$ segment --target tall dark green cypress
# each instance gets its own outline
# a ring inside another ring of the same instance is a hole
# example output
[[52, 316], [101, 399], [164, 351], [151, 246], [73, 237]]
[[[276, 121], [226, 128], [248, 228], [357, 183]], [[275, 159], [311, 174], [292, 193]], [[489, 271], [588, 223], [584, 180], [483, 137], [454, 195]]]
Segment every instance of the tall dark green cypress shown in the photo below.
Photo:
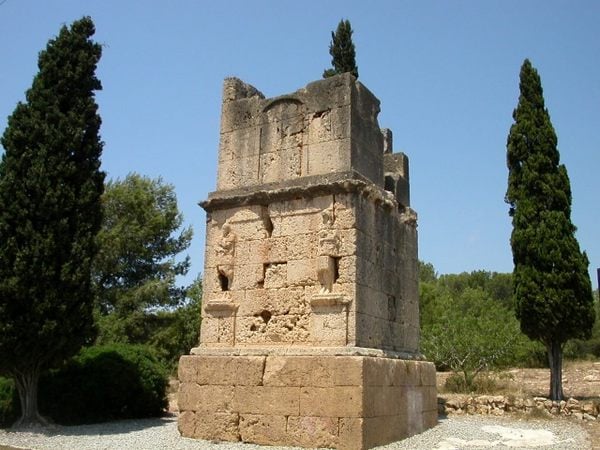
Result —
[[327, 78], [339, 74], [350, 72], [354, 77], [358, 78], [358, 70], [355, 59], [355, 48], [352, 39], [352, 35], [353, 31], [349, 20], [341, 20], [335, 32], [331, 33], [332, 39], [329, 48], [329, 52], [332, 57], [332, 64], [333, 68], [327, 69], [323, 72], [323, 78]]
[[95, 239], [101, 225], [101, 199], [105, 174], [100, 169], [100, 158], [103, 145], [99, 136], [101, 121], [94, 95], [102, 86], [94, 74], [101, 55], [101, 46], [90, 39], [95, 31], [92, 19], [85, 17], [72, 24], [70, 28], [64, 27], [39, 55], [39, 71], [26, 95], [26, 101], [18, 104], [0, 141], [5, 150], [0, 165], [0, 374], [14, 378], [20, 396], [22, 415], [18, 423], [23, 425], [44, 422], [38, 411], [37, 402], [38, 379], [41, 372], [75, 353], [94, 336], [90, 267], [97, 250]]
[[564, 345], [569, 339], [589, 337], [595, 318], [590, 278], [588, 272], [588, 260], [585, 252], [581, 252], [575, 236], [576, 229], [571, 220], [571, 194], [570, 183], [565, 166], [561, 164], [557, 144], [557, 138], [544, 102], [543, 92], [539, 75], [529, 60], [525, 60], [520, 70], [520, 95], [518, 105], [513, 114], [514, 123], [511, 127], [507, 142], [508, 188], [506, 197], [513, 226], [511, 241], [514, 265], [514, 277], [516, 312], [521, 324], [522, 331], [530, 338], [542, 342], [546, 347], [551, 371], [550, 398], [557, 401], [563, 398], [562, 381], [562, 358]]

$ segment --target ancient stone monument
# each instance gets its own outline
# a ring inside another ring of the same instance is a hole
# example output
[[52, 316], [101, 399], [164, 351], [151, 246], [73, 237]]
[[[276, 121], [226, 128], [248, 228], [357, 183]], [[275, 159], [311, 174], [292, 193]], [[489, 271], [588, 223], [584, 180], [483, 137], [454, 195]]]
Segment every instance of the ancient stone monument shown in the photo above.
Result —
[[217, 188], [202, 204], [207, 213], [206, 245], [200, 345], [179, 361], [179, 430], [185, 436], [211, 440], [242, 441], [261, 444], [364, 449], [398, 440], [436, 425], [437, 409], [434, 364], [423, 361], [419, 351], [419, 324], [416, 214], [409, 207], [408, 161], [404, 153], [392, 154], [391, 131], [378, 128], [379, 100], [349, 73], [311, 83], [293, 94], [267, 99], [256, 89], [233, 77], [224, 81]]

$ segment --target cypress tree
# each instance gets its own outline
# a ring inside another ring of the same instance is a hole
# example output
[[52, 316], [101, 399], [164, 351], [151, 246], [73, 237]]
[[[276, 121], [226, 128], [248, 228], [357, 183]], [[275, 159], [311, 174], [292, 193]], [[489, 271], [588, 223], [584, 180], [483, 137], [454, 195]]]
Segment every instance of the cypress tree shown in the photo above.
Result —
[[37, 406], [37, 389], [40, 373], [76, 353], [83, 344], [91, 342], [94, 335], [90, 266], [96, 252], [95, 238], [101, 224], [101, 196], [103, 191], [104, 173], [100, 171], [100, 158], [103, 145], [99, 137], [100, 120], [94, 92], [101, 89], [101, 84], [94, 74], [101, 55], [101, 46], [90, 39], [95, 31], [92, 19], [85, 17], [68, 27], [64, 27], [39, 55], [38, 64], [39, 71], [26, 95], [26, 101], [18, 103], [0, 140], [5, 150], [0, 165], [0, 374], [14, 378], [19, 393], [22, 415], [17, 424], [24, 425], [44, 423]]
[[336, 31], [331, 33], [332, 39], [329, 48], [329, 52], [332, 57], [332, 64], [333, 68], [326, 69], [323, 74], [323, 78], [327, 78], [341, 73], [351, 72], [354, 77], [358, 78], [358, 70], [355, 59], [355, 48], [352, 39], [352, 35], [353, 31], [349, 20], [341, 20], [337, 27]]
[[562, 358], [564, 344], [571, 338], [589, 338], [595, 317], [587, 255], [581, 252], [575, 236], [576, 229], [571, 220], [571, 194], [570, 183], [565, 166], [561, 164], [557, 144], [557, 137], [544, 104], [543, 91], [538, 73], [526, 58], [520, 70], [520, 95], [517, 108], [513, 112], [514, 123], [511, 127], [507, 143], [508, 187], [506, 197], [513, 226], [511, 241], [514, 265], [514, 288], [516, 311], [523, 332], [531, 339], [540, 341], [546, 348], [551, 372], [550, 399], [557, 400], [563, 399], [562, 380]]

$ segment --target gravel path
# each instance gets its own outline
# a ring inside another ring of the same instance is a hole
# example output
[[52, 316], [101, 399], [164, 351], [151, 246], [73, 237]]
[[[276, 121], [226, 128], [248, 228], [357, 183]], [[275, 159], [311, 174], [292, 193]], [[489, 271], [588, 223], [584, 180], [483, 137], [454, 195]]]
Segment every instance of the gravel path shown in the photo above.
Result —
[[[587, 434], [582, 427], [572, 422], [559, 419], [538, 421], [476, 416], [456, 416], [440, 421], [438, 426], [421, 434], [402, 441], [379, 447], [381, 449], [435, 449], [440, 450], [503, 447], [509, 447], [513, 449], [548, 449], [583, 450], [591, 448]], [[179, 436], [175, 417], [156, 419], [133, 420], [91, 425], [65, 427], [57, 426], [43, 432], [11, 432], [0, 429], [0, 445], [36, 450], [48, 449], [75, 450], [122, 449], [149, 450], [164, 449], [185, 450], [217, 448], [221, 450], [251, 450], [265, 448], [260, 446], [240, 443], [217, 443], [183, 438]]]

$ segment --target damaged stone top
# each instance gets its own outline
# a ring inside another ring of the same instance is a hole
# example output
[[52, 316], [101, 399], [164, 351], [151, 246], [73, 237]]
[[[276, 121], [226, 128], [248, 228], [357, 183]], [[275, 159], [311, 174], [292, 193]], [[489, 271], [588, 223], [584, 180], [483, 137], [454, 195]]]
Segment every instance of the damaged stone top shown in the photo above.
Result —
[[305, 179], [313, 179], [317, 176], [345, 173], [351, 178], [365, 178], [376, 185], [394, 193], [402, 206], [409, 206], [408, 185], [408, 160], [404, 154], [392, 154], [391, 130], [380, 130], [377, 119], [380, 108], [379, 100], [349, 73], [313, 82], [293, 93], [268, 99], [254, 87], [236, 78], [227, 78], [224, 83], [220, 138], [217, 190], [211, 197], [219, 196], [222, 191], [261, 189], [272, 183], [288, 182], [299, 184]]

